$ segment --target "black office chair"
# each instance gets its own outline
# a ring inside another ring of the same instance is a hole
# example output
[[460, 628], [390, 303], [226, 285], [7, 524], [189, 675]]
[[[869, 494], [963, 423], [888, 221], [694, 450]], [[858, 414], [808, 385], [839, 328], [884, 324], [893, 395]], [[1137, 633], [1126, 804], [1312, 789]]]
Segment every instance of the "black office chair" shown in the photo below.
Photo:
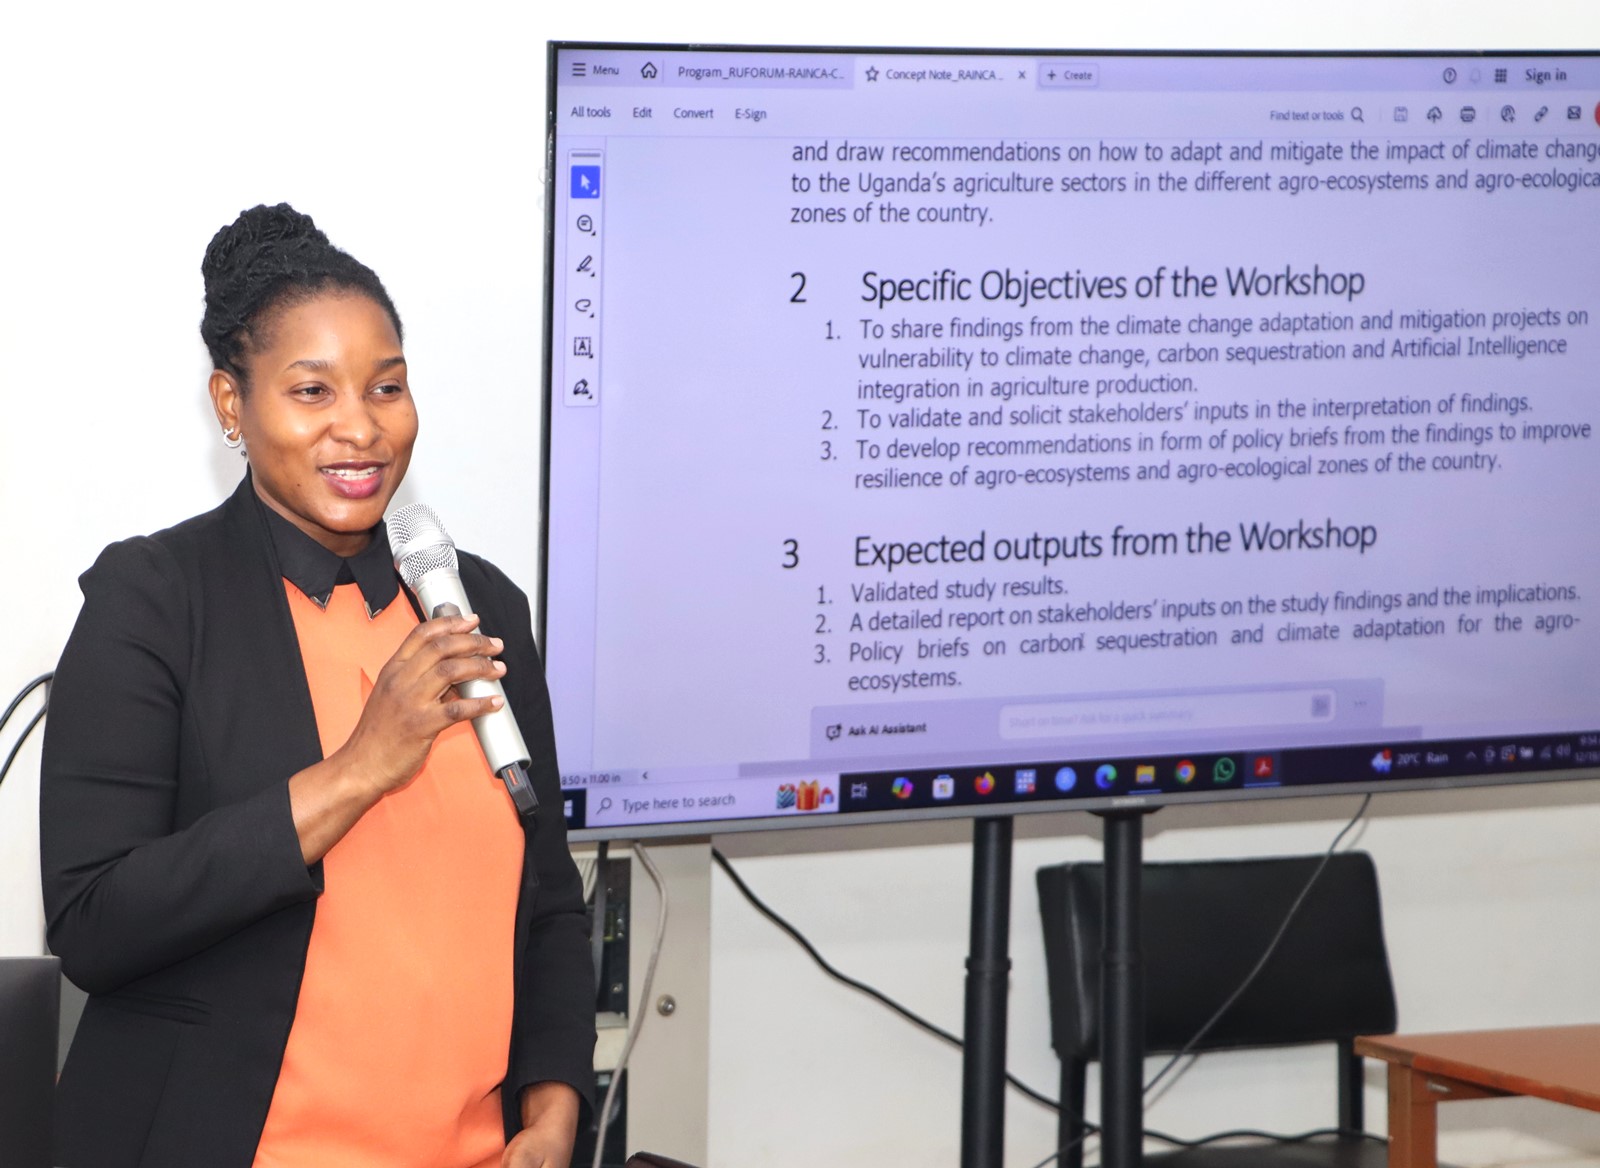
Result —
[[[1376, 872], [1369, 856], [1358, 852], [1333, 856], [1258, 978], [1193, 1049], [1197, 1051], [1331, 1042], [1337, 1044], [1338, 1134], [1299, 1144], [1233, 1144], [1150, 1154], [1145, 1159], [1164, 1168], [1312, 1168], [1384, 1168], [1388, 1157], [1385, 1143], [1363, 1135], [1362, 1070], [1351, 1041], [1356, 1035], [1394, 1032], [1397, 1012], [1383, 935]], [[1321, 856], [1253, 860], [1146, 864], [1143, 868], [1141, 910], [1148, 1054], [1175, 1053], [1186, 1045], [1257, 964]], [[1104, 872], [1098, 863], [1042, 867], [1037, 874], [1049, 982], [1053, 1044], [1062, 1062], [1060, 1145], [1081, 1139], [1088, 1062], [1099, 1059]], [[1063, 1168], [1081, 1168], [1083, 1149], [1080, 1142], [1061, 1157]]]
[[52, 1104], [57, 1066], [58, 1005], [61, 980], [59, 959], [52, 957], [0, 957], [0, 1160], [9, 1168], [50, 1168]]

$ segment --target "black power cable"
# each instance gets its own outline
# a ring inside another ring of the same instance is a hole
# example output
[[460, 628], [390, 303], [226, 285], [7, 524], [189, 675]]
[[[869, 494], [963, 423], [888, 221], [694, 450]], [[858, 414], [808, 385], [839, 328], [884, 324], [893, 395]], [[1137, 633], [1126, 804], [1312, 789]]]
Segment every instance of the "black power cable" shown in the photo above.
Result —
[[[0, 784], [3, 784], [9, 770], [29, 736], [44, 718], [48, 707], [48, 688], [46, 687], [45, 706], [40, 709], [26, 725], [0, 768]], [[24, 700], [35, 690], [42, 686], [47, 687], [53, 678], [53, 673], [45, 673], [27, 683], [11, 701], [6, 708], [4, 714], [0, 714], [0, 729], [4, 728]]]
[[1293, 1135], [1287, 1135], [1252, 1129], [1238, 1129], [1217, 1133], [1194, 1140], [1188, 1140], [1163, 1134], [1146, 1129], [1145, 1134], [1160, 1141], [1187, 1148], [1197, 1148], [1227, 1140], [1248, 1139], [1289, 1145], [1302, 1143], [1328, 1136], [1358, 1137], [1380, 1144], [1387, 1144], [1388, 1140], [1372, 1133], [1340, 1128], [1323, 1128]]
[[[965, 1045], [960, 1037], [924, 1018], [874, 987], [844, 973], [831, 965], [799, 930], [761, 900], [748, 886], [720, 850], [712, 848], [712, 857], [756, 910], [797, 943], [826, 974], [845, 985], [879, 1002], [923, 1030], [960, 1049]], [[1007, 1072], [1006, 1081], [1026, 1096], [1052, 1110], [1060, 1109], [1058, 1103]]]
[[[712, 858], [754, 908], [798, 944], [828, 976], [882, 1004], [916, 1026], [961, 1050], [965, 1044], [961, 1038], [916, 1013], [874, 987], [842, 972], [826, 960], [813, 944], [795, 927], [754, 893], [719, 849], [712, 848]], [[1373, 796], [1367, 794], [1353, 816], [1337, 834], [1285, 916], [1261, 958], [1233, 992], [1176, 1055], [1144, 1087], [1147, 1095], [1204, 1037], [1244, 993], [1264, 969], [1341, 842], [1365, 815]], [[1286, 1144], [1300, 1143], [1331, 1134], [1357, 1135], [1383, 1143], [1380, 1136], [1325, 1128], [1292, 1136], [1240, 1128], [1192, 1140], [1145, 1128], [1145, 1136], [1179, 1147], [1198, 1147], [1228, 1139], [1253, 1138]], [[1008, 1071], [1004, 1077], [1009, 1085], [1042, 1106], [1059, 1112], [1064, 1105], [1027, 1084]], [[1084, 1132], [1076, 1139], [1052, 1152], [1032, 1168], [1044, 1168], [1063, 1154], [1099, 1133], [1100, 1127], [1084, 1120]]]

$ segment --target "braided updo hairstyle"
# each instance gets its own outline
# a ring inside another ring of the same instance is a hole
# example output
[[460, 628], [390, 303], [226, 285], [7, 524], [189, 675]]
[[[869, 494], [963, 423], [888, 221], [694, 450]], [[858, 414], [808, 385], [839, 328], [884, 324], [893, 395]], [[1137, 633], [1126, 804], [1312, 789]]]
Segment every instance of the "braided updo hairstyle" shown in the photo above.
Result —
[[271, 324], [281, 310], [331, 291], [366, 295], [387, 313], [399, 338], [404, 336], [397, 311], [375, 272], [332, 244], [311, 218], [282, 202], [274, 207], [259, 205], [242, 212], [234, 222], [218, 231], [208, 246], [201, 267], [205, 291], [205, 311], [199, 328], [215, 368], [233, 376], [243, 394], [249, 387], [243, 359], [266, 344]]

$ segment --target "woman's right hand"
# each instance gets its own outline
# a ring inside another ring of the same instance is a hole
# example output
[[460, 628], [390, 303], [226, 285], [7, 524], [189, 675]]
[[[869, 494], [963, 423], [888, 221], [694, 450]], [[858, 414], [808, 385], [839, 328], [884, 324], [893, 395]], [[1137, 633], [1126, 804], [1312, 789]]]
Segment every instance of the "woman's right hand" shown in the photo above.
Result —
[[421, 769], [437, 735], [450, 726], [493, 711], [504, 701], [498, 697], [473, 699], [461, 696], [454, 687], [472, 679], [500, 679], [506, 667], [494, 658], [504, 649], [501, 640], [479, 634], [477, 616], [440, 616], [415, 626], [380, 672], [349, 741], [323, 760], [289, 779], [290, 808], [304, 861], [309, 865], [321, 859], [383, 796], [408, 784]]
[[504, 649], [501, 640], [479, 634], [477, 615], [442, 616], [420, 623], [411, 631], [379, 673], [357, 725], [346, 744], [334, 753], [338, 763], [380, 797], [407, 785], [421, 769], [437, 735], [454, 724], [485, 715], [503, 705], [503, 697], [469, 698], [458, 693], [455, 686], [476, 679], [499, 680], [505, 673], [505, 665], [494, 658]]

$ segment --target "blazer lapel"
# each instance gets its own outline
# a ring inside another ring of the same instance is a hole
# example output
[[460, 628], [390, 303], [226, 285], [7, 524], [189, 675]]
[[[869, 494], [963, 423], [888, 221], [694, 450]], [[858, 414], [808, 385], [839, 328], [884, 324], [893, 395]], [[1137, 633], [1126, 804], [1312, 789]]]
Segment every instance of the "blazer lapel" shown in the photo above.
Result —
[[215, 803], [244, 798], [321, 760], [323, 755], [299, 646], [270, 535], [248, 472], [231, 498], [221, 507], [219, 538], [205, 543], [200, 567], [207, 610], [201, 616], [197, 702], [202, 705], [201, 730], [207, 742]]

